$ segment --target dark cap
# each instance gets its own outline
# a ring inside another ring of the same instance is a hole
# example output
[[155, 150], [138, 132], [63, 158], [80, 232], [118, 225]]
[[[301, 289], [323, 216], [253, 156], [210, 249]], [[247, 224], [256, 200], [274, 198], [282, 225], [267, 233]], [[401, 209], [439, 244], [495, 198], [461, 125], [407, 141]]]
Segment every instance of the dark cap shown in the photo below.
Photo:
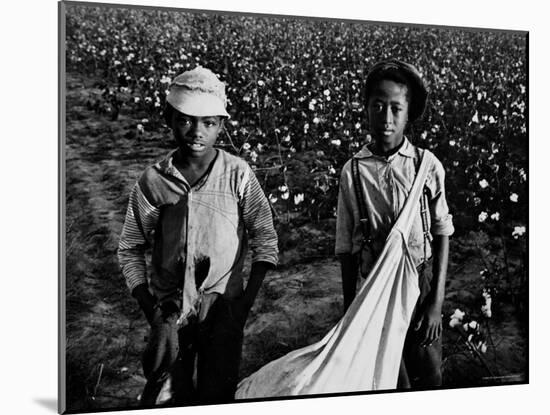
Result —
[[384, 79], [404, 78], [411, 90], [411, 96], [409, 106], [409, 111], [408, 115], [410, 121], [414, 121], [422, 116], [426, 108], [428, 97], [428, 89], [418, 70], [412, 65], [396, 59], [391, 59], [378, 62], [373, 66], [367, 74], [365, 87], [367, 99], [372, 91], [374, 83]]

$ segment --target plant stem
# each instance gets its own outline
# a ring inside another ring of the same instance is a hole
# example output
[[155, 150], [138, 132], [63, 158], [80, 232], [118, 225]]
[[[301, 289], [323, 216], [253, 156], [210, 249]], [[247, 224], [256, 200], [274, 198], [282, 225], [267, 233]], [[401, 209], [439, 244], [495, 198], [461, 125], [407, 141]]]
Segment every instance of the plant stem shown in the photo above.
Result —
[[[499, 228], [499, 234], [502, 246], [503, 256], [505, 267], [506, 279], [511, 290], [512, 285], [508, 256], [507, 248], [506, 243], [502, 229], [499, 221], [498, 230]], [[496, 180], [497, 186], [497, 194], [501, 194], [501, 186], [498, 174], [498, 171], [495, 171], [494, 174]], [[499, 200], [499, 211], [502, 211], [502, 207], [500, 203], [500, 198]]]
[[494, 375], [492, 371], [488, 365], [486, 361], [481, 354], [476, 348], [468, 339], [465, 334], [461, 332], [461, 336], [463, 337], [465, 342], [467, 346], [470, 350], [479, 360], [483, 366], [488, 372], [490, 376], [494, 376]]
[[258, 86], [257, 76], [254, 76], [255, 84], [254, 89], [255, 87], [256, 95], [256, 103], [257, 109], [258, 125], [261, 130], [262, 128], [262, 120], [260, 107], [259, 94], [257, 84]]
[[224, 127], [224, 131], [229, 140], [232, 147], [235, 152], [235, 153], [239, 153], [239, 149], [235, 146], [233, 141], [230, 135], [226, 129]]
[[98, 377], [96, 384], [94, 388], [93, 397], [95, 398], [101, 379], [104, 366], [104, 365], [102, 362], [100, 365]]
[[[277, 131], [274, 131], [277, 143], [278, 152], [280, 163], [282, 167], [282, 171], [284, 183], [287, 188], [287, 190], [290, 194], [290, 188], [289, 190], [286, 175], [286, 167], [283, 161], [281, 148], [280, 143], [280, 142]], [[288, 223], [290, 215], [289, 214], [288, 199], [286, 205], [287, 205], [285, 223]]]
[[[494, 344], [490, 327], [490, 323], [489, 323], [488, 319], [486, 319], [487, 335], [489, 342], [491, 345], [493, 349], [494, 354], [494, 358], [493, 360], [496, 367], [498, 365], [497, 358], [496, 348]], [[497, 370], [497, 375], [499, 375], [498, 371]]]

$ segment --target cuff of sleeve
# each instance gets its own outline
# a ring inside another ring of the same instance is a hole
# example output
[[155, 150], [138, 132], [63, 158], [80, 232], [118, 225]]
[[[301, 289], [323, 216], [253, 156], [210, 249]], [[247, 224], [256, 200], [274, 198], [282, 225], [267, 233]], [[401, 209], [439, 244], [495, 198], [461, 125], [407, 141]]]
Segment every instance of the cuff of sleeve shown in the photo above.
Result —
[[275, 255], [270, 255], [264, 254], [266, 255], [257, 255], [252, 258], [252, 263], [260, 262], [264, 262], [272, 264], [275, 268], [278, 264], [278, 257]]
[[129, 278], [126, 280], [128, 288], [130, 292], [130, 293], [138, 286], [142, 284], [147, 284], [147, 279], [142, 276], [136, 276]]
[[352, 254], [352, 245], [350, 244], [341, 244], [337, 243], [335, 247], [335, 255], [337, 256], [339, 255]]
[[432, 235], [447, 236], [451, 236], [454, 232], [454, 228], [451, 217], [449, 216], [450, 217], [443, 221], [438, 221], [432, 224], [432, 226], [431, 231]]

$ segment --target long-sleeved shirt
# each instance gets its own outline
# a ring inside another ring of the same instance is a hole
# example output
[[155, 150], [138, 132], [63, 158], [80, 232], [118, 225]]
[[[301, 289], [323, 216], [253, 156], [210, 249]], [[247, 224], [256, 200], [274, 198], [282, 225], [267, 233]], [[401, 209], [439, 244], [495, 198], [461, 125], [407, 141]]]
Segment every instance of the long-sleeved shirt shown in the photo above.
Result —
[[[404, 142], [398, 151], [388, 157], [375, 155], [366, 145], [353, 157], [359, 160], [358, 164], [372, 243], [363, 249], [361, 268], [363, 276], [367, 274], [383, 248], [388, 234], [396, 220], [410, 192], [416, 173], [417, 157], [427, 150], [419, 149], [419, 155], [412, 144], [404, 137]], [[357, 254], [361, 249], [363, 236], [360, 224], [360, 214], [354, 187], [350, 159], [343, 167], [340, 179], [337, 214], [335, 254]], [[441, 162], [434, 156], [434, 162], [427, 178], [428, 200], [427, 224], [429, 233], [428, 238], [431, 243], [433, 235], [451, 235], [455, 232], [446, 200], [444, 182], [445, 174]], [[409, 249], [417, 265], [432, 256], [431, 245], [424, 237], [420, 205], [419, 202], [418, 213], [413, 222], [408, 244]]]
[[197, 312], [201, 294], [219, 293], [233, 299], [243, 293], [242, 267], [249, 244], [252, 252], [252, 262], [264, 261], [276, 265], [278, 261], [277, 237], [273, 224], [271, 209], [256, 177], [247, 162], [218, 149], [216, 157], [207, 173], [192, 187], [173, 164], [173, 152], [160, 162], [146, 169], [131, 192], [124, 225], [119, 243], [118, 256], [123, 275], [130, 290], [143, 283], [147, 283], [145, 252], [149, 245], [153, 246], [152, 262], [154, 270], [150, 280], [150, 287], [160, 302], [169, 299], [181, 300], [183, 317]]

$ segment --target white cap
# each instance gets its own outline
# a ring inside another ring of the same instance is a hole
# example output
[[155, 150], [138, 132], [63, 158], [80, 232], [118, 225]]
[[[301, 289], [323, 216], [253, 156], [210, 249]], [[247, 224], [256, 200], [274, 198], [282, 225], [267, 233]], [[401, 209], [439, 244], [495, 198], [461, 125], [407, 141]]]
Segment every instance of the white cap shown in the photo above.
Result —
[[199, 66], [194, 69], [183, 73], [174, 78], [170, 86], [166, 101], [177, 110], [187, 115], [203, 117], [206, 116], [221, 116], [231, 118], [226, 110], [227, 100], [225, 93], [225, 86], [211, 70]]

